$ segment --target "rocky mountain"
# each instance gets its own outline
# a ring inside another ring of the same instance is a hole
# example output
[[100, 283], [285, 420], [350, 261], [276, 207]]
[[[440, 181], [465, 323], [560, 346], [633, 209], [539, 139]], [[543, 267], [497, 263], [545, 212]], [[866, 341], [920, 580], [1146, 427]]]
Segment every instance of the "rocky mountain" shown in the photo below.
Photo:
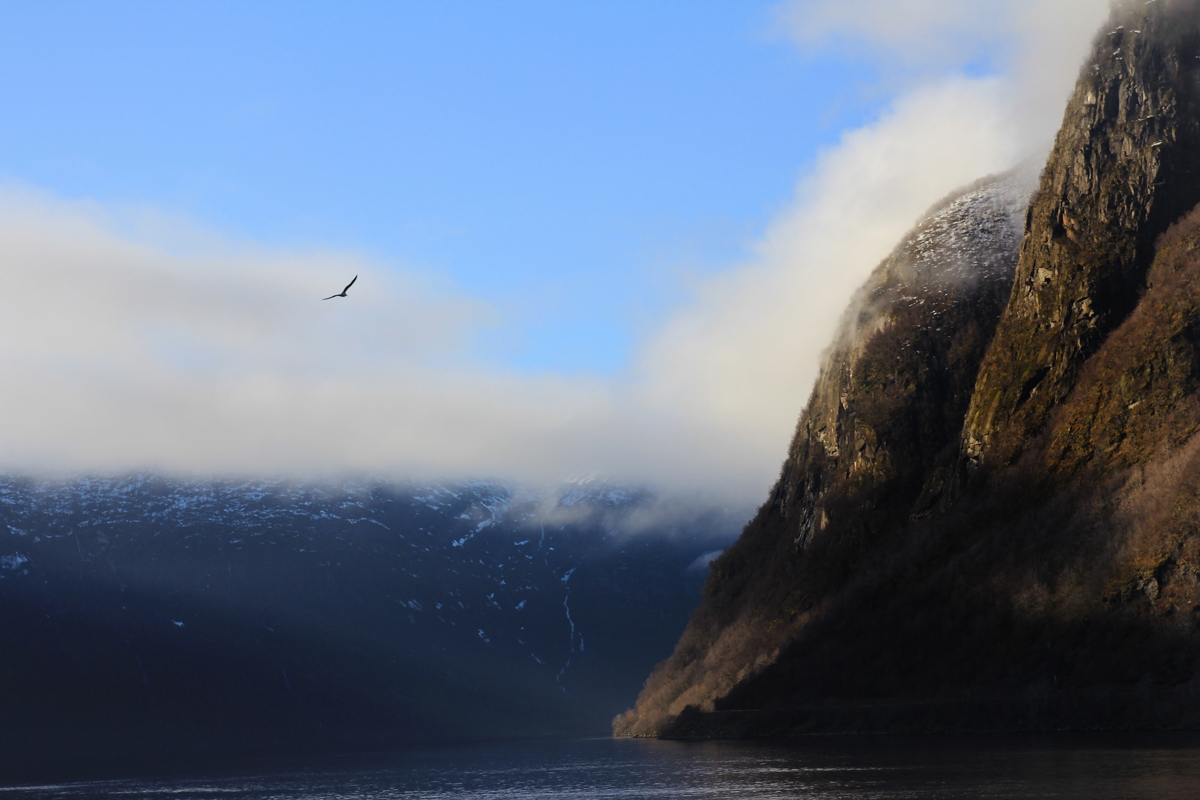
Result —
[[976, 387], [964, 432], [965, 452], [973, 467], [983, 460], [1006, 464], [1076, 384], [1080, 369], [1135, 308], [1144, 291], [1160, 235], [1200, 201], [1200, 37], [1191, 3], [1165, 0], [1152, 10], [1146, 2], [1117, 13], [1097, 40], [1092, 57], [1081, 75], [1038, 191], [1029, 207], [1016, 284]]
[[1095, 42], [1036, 190], [1016, 175], [982, 182], [933, 212], [874, 273], [845, 318], [796, 433], [778, 484], [736, 544], [714, 563], [701, 604], [671, 657], [652, 673], [635, 707], [613, 723], [618, 735], [727, 736], [782, 734], [816, 730], [981, 729], [1200, 726], [1200, 454], [1200, 122], [1200, 1], [1119, 4]]
[[602, 733], [684, 628], [711, 560], [736, 534], [740, 519], [720, 509], [686, 513], [645, 491], [585, 482], [542, 495], [486, 482], [421, 487], [368, 481], [334, 485], [275, 482], [186, 481], [140, 475], [50, 482], [0, 475], [0, 766], [75, 764], [127, 758], [378, 749], [415, 743]]

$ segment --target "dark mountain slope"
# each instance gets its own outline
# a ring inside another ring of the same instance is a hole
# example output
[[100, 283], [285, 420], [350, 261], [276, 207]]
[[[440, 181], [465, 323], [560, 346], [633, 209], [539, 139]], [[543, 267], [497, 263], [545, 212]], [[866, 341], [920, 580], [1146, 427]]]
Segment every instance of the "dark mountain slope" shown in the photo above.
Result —
[[[919, 522], [872, 554], [848, 584], [771, 664], [713, 704], [716, 709], [775, 709], [768, 724], [790, 729], [827, 726], [834, 729], [1200, 727], [1200, 436], [1200, 209], [1167, 232], [1149, 272], [1149, 288], [1135, 310], [1083, 366], [1075, 385], [1014, 465], [994, 472], [940, 519]], [[724, 723], [760, 731], [764, 720], [726, 714]], [[711, 732], [714, 720], [683, 722], [676, 732]]]
[[0, 476], [0, 775], [40, 765], [52, 774], [75, 765], [133, 759], [374, 750], [418, 743], [600, 733], [635, 694], [649, 668], [668, 653], [696, 600], [706, 571], [702, 557], [728, 544], [738, 523], [722, 511], [678, 516], [648, 493], [589, 483], [540, 496], [485, 482], [427, 487], [360, 482], [334, 486], [262, 482], [180, 482], [150, 475], [49, 483]]
[[[672, 657], [651, 676], [635, 710], [617, 720], [617, 733], [684, 736], [755, 735], [812, 730], [976, 729], [1200, 726], [1200, 477], [1200, 398], [1200, 294], [1200, 211], [1187, 215], [1200, 199], [1200, 3], [1191, 0], [1120, 6], [1096, 43], [1029, 211], [1013, 288], [977, 372], [959, 367], [949, 381], [966, 379], [959, 453], [946, 457], [944, 441], [930, 436], [901, 463], [911, 473], [893, 483], [858, 458], [849, 470], [807, 469], [816, 479], [796, 481], [797, 454], [811, 453], [809, 420], [848, 414], [855, 393], [813, 394], [779, 485], [736, 545], [716, 563], [700, 608]], [[886, 383], [869, 386], [871, 398], [892, 399], [886, 451], [897, 431], [916, 428], [947, 378], [918, 374], [909, 393], [889, 394]], [[851, 351], [837, 346], [823, 374], [864, 374]], [[891, 330], [895, 350], [921, 342], [933, 321]], [[964, 330], [961, 320], [939, 332], [942, 351]], [[807, 526], [790, 509], [812, 507], [817, 524]], [[854, 437], [854, 453], [871, 454], [870, 436]], [[924, 346], [934, 376], [943, 352]], [[858, 493], [830, 488], [855, 484]]]
[[618, 733], [650, 734], [687, 705], [712, 702], [774, 658], [779, 648], [807, 623], [814, 609], [851, 579], [862, 556], [899, 531], [910, 517], [928, 514], [937, 504], [957, 463], [959, 435], [977, 368], [1009, 292], [1030, 181], [1014, 175], [982, 182], [938, 207], [876, 270], [845, 317], [799, 426], [778, 484], [735, 546], [714, 563], [703, 603], [673, 655], [649, 680], [635, 712], [617, 722]]

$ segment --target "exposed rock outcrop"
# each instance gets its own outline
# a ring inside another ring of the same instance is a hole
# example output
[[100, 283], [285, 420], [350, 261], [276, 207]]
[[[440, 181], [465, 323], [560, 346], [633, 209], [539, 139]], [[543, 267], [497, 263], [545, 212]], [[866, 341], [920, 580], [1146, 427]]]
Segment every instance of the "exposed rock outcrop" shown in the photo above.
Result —
[[969, 465], [1009, 463], [1072, 387], [1082, 364], [1132, 311], [1144, 288], [1157, 237], [1200, 201], [1200, 33], [1200, 3], [1189, 0], [1164, 1], [1129, 5], [1117, 12], [1097, 40], [1091, 60], [1081, 74], [1038, 191], [1030, 205], [1015, 286], [990, 351], [981, 370], [963, 434], [963, 449]]
[[703, 600], [674, 653], [649, 679], [635, 709], [614, 721], [619, 735], [748, 736], [818, 730], [1200, 726], [1200, 287], [1200, 155], [1200, 0], [1158, 0], [1117, 5], [1085, 65], [1039, 187], [1026, 208], [1012, 176], [974, 187], [927, 219], [873, 275], [844, 322], [796, 432], [780, 480], [737, 544], [715, 563]]
[[938, 503], [956, 464], [960, 431], [975, 375], [1011, 287], [1026, 206], [1035, 176], [1019, 172], [983, 181], [940, 204], [874, 272], [844, 317], [799, 425], [778, 483], [739, 541], [713, 564], [704, 602], [672, 658], [649, 681], [636, 711], [617, 722], [618, 733], [653, 735], [688, 705], [706, 706], [771, 661], [820, 602], [844, 585], [863, 551], [911, 518], [929, 513]]

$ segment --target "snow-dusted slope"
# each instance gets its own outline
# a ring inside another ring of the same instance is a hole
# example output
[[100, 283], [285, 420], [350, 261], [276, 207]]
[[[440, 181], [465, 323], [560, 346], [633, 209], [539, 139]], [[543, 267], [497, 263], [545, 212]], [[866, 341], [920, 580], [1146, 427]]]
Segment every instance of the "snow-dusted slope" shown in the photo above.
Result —
[[217, 741], [255, 748], [276, 740], [332, 749], [436, 740], [605, 731], [612, 715], [629, 703], [652, 665], [666, 655], [699, 597], [707, 557], [733, 539], [742, 520], [720, 509], [680, 516], [647, 492], [596, 484], [572, 485], [552, 494], [535, 494], [491, 483], [420, 486], [352, 482], [336, 486], [269, 482], [188, 482], [145, 475], [51, 483], [0, 477], [0, 698], [4, 743], [14, 746], [38, 740], [85, 752], [145, 747], [147, 738], [181, 747], [211, 747]]

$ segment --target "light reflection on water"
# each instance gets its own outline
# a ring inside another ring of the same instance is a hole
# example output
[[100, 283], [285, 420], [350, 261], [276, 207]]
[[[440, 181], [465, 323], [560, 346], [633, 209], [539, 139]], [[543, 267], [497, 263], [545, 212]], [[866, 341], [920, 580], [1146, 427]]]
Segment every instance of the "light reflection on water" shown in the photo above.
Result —
[[195, 800], [234, 798], [241, 800], [457, 800], [638, 799], [897, 800], [904, 798], [1051, 798], [1167, 800], [1200, 798], [1200, 738], [1131, 735], [1126, 737], [1072, 736], [1031, 738], [925, 737], [843, 737], [784, 743], [689, 743], [605, 740], [477, 746], [408, 753], [368, 762], [214, 777], [110, 781], [0, 788], [0, 800], [100, 798]]

